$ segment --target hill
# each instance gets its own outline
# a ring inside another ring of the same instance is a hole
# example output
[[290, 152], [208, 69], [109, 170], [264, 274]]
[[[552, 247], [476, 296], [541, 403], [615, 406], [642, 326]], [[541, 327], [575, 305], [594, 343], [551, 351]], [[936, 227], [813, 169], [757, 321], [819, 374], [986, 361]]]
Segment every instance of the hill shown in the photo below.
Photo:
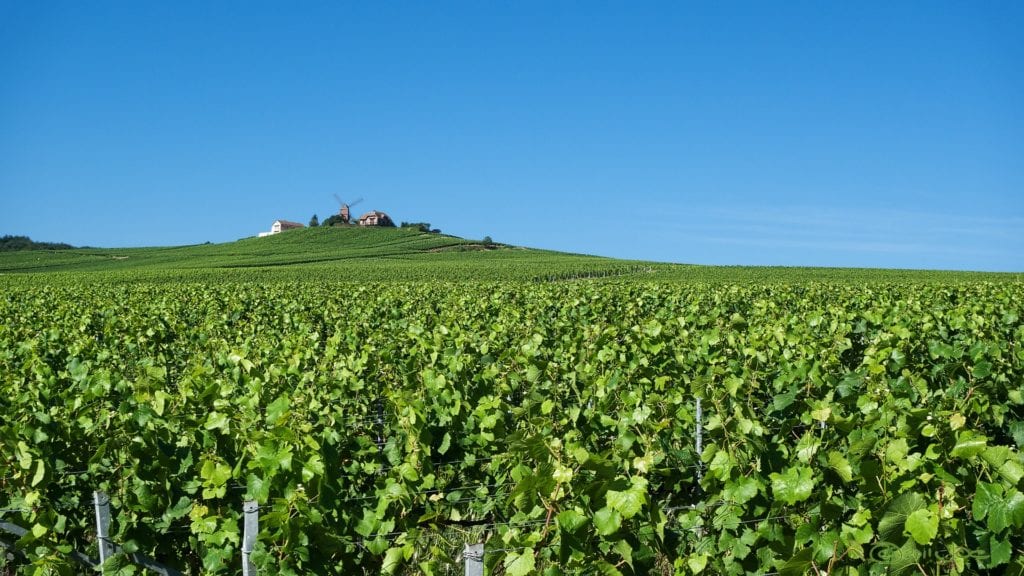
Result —
[[475, 280], [527, 280], [548, 281], [580, 278], [635, 277], [661, 281], [706, 282], [774, 282], [837, 281], [844, 282], [1022, 281], [1022, 274], [860, 269], [683, 265], [626, 260], [501, 245], [486, 246], [477, 241], [407, 228], [320, 227], [297, 230], [262, 238], [247, 238], [233, 242], [172, 247], [122, 248], [78, 248], [0, 252], [0, 277], [56, 282], [66, 278], [106, 282], [216, 280], [289, 281], [302, 279], [370, 281]]
[[228, 276], [237, 279], [253, 279], [310, 277], [344, 280], [375, 280], [445, 278], [453, 279], [556, 278], [583, 275], [597, 276], [627, 271], [640, 263], [612, 259], [514, 247], [500, 244], [486, 245], [476, 241], [408, 228], [317, 227], [298, 230], [261, 238], [248, 238], [228, 243], [165, 247], [99, 249], [95, 248], [5, 253], [0, 255], [0, 275], [89, 275], [111, 279], [197, 279]]
[[[74, 563], [96, 550], [95, 488], [111, 494], [111, 539], [183, 574], [237, 575], [240, 542], [248, 532], [257, 542], [249, 559], [257, 573], [389, 573], [399, 576], [463, 572], [466, 546], [480, 544], [493, 573], [526, 574], [564, 566], [569, 573], [669, 574], [703, 547], [696, 572], [802, 574], [812, 565], [811, 545], [833, 555], [832, 573], [893, 573], [890, 559], [863, 550], [896, 550], [951, 574], [964, 557], [978, 562], [961, 573], [987, 573], [1020, 548], [1024, 517], [991, 521], [997, 502], [1020, 502], [1024, 365], [1020, 361], [1024, 290], [1020, 275], [914, 271], [690, 266], [633, 262], [503, 246], [492, 249], [467, 240], [412, 230], [310, 229], [216, 245], [0, 254], [0, 452], [0, 493], [8, 552], [0, 555], [0, 574], [25, 573], [29, 566], [63, 574], [83, 573]], [[119, 554], [107, 562], [108, 573], [130, 560]], [[989, 519], [971, 513], [983, 504]], [[745, 552], [733, 553], [746, 533]]]

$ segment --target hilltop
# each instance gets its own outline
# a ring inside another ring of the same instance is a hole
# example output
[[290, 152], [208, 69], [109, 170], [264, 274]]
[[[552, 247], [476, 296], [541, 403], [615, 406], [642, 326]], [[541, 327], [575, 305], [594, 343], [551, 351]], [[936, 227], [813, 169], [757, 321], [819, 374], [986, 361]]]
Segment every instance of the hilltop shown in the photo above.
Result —
[[78, 248], [0, 252], [0, 277], [28, 281], [58, 282], [68, 278], [107, 282], [148, 281], [199, 281], [228, 279], [247, 281], [421, 281], [560, 280], [582, 278], [632, 277], [663, 281], [704, 282], [880, 282], [1023, 281], [1023, 274], [902, 270], [684, 265], [627, 260], [493, 244], [408, 228], [322, 226], [295, 230], [261, 238], [247, 238], [232, 242], [171, 247], [121, 248]]
[[170, 247], [40, 250], [0, 254], [0, 274], [84, 274], [122, 279], [182, 279], [229, 275], [235, 278], [277, 278], [292, 279], [312, 275], [326, 279], [374, 280], [448, 278], [457, 279], [544, 278], [586, 274], [599, 275], [614, 273], [639, 264], [626, 261], [493, 244], [408, 228], [360, 227], [307, 227], [261, 238], [248, 238], [226, 243]]

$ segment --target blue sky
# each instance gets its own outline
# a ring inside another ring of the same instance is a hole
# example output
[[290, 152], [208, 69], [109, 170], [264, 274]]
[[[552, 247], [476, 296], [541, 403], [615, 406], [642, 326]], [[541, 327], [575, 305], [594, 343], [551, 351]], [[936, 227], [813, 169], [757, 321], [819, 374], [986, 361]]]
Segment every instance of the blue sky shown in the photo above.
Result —
[[93, 246], [171, 245], [231, 241], [266, 229], [277, 217], [304, 222], [337, 211], [332, 195], [365, 199], [358, 209], [384, 209], [397, 220], [426, 221], [454, 235], [575, 252], [688, 263], [852, 266], [1023, 271], [1024, 261], [1024, 4], [1017, 2], [796, 2], [647, 3], [476, 2], [458, 3], [0, 2], [0, 233]]

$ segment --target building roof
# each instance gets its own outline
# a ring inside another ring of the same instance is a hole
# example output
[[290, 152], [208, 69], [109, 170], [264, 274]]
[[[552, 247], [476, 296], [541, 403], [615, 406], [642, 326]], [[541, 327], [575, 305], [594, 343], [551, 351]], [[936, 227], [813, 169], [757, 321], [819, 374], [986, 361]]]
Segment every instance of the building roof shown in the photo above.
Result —
[[361, 220], [372, 216], [383, 217], [387, 217], [388, 215], [381, 211], [376, 210], [372, 210], [365, 213], [358, 219]]
[[276, 223], [280, 223], [282, 227], [304, 227], [303, 224], [285, 220], [280, 220], [280, 219], [275, 221]]

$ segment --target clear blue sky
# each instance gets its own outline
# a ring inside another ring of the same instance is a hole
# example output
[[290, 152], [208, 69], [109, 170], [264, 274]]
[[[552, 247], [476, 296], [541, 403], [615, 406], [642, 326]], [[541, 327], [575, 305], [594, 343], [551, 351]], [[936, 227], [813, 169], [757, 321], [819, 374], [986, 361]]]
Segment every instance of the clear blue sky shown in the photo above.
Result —
[[347, 3], [167, 2], [4, 2], [0, 3], [0, 233], [93, 246], [172, 245], [230, 241], [266, 230], [277, 217], [305, 222], [315, 213], [323, 220], [338, 209], [331, 195], [366, 198], [358, 209], [382, 209], [398, 220], [425, 221], [455, 235], [575, 252], [688, 263], [859, 266], [1023, 271], [1024, 257], [1024, 2], [586, 2]]

